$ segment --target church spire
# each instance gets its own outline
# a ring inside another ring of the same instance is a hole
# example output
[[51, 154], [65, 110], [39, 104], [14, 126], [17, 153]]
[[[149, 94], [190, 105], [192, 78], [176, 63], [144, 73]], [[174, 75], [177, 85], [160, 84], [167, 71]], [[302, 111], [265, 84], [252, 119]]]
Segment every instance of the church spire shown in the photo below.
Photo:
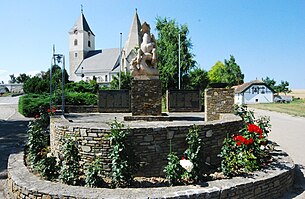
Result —
[[71, 29], [70, 32], [74, 32], [75, 30], [80, 31], [84, 31], [89, 32], [95, 36], [92, 30], [91, 30], [89, 25], [83, 13], [83, 7], [81, 4], [81, 14], [80, 16], [74, 25]]
[[130, 29], [127, 41], [126, 41], [124, 49], [127, 57], [130, 54], [131, 50], [135, 48], [135, 47], [139, 47], [141, 43], [142, 38], [141, 37], [141, 24], [138, 16], [137, 9], [135, 9], [135, 13]]

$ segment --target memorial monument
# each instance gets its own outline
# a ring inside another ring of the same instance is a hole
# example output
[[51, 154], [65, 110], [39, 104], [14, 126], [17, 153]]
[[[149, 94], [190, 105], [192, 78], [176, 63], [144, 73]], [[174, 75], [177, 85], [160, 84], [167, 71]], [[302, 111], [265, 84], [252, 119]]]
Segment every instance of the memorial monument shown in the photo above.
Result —
[[132, 116], [160, 116], [162, 108], [162, 97], [161, 82], [159, 78], [159, 72], [157, 68], [157, 54], [156, 50], [157, 48], [156, 41], [154, 35], [150, 33], [150, 26], [145, 21], [141, 27], [142, 40], [141, 45], [137, 52], [137, 55], [132, 61], [131, 73], [134, 78], [131, 87], [131, 106]]

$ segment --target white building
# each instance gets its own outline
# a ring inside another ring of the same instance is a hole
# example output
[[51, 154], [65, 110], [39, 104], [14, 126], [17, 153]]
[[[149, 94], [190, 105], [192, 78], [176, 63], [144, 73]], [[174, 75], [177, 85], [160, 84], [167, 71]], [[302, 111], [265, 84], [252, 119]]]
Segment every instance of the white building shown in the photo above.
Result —
[[274, 102], [274, 91], [262, 81], [258, 80], [257, 80], [252, 81], [238, 86], [234, 86], [235, 90], [235, 99], [234, 97], [235, 104], [245, 104], [264, 103], [270, 103]]
[[120, 68], [120, 48], [103, 49], [95, 50], [95, 35], [88, 24], [83, 13], [82, 12], [80, 16], [74, 25], [69, 32], [69, 60], [70, 68], [69, 75], [71, 81], [78, 81], [82, 80], [87, 81], [92, 80], [94, 76], [98, 83], [105, 84], [109, 84], [112, 80], [113, 76], [119, 73], [120, 69], [123, 71], [129, 71], [130, 65], [131, 60], [136, 56], [134, 48], [140, 46], [141, 40], [141, 34], [140, 30], [141, 28], [140, 21], [138, 17], [137, 10], [133, 19], [128, 38], [122, 50], [122, 63]]

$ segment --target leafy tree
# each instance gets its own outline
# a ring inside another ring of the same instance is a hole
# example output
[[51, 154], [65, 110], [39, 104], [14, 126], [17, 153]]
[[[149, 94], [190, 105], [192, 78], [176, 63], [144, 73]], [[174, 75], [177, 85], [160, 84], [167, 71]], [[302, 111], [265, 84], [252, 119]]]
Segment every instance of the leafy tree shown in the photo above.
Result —
[[276, 82], [275, 80], [270, 78], [268, 76], [264, 79], [263, 77], [262, 81], [265, 83], [272, 89], [277, 93], [284, 93], [286, 96], [286, 94], [291, 92], [291, 90], [289, 88], [289, 82], [281, 80], [281, 83], [277, 85], [276, 86]]
[[188, 72], [196, 65], [196, 61], [194, 59], [194, 55], [190, 51], [192, 47], [191, 40], [187, 38], [188, 32], [189, 32], [188, 27], [186, 24], [179, 26], [175, 20], [171, 20], [166, 18], [162, 18], [158, 17], [157, 20], [156, 29], [158, 32], [157, 48], [158, 58], [158, 67], [160, 74], [160, 79], [162, 83], [162, 89], [163, 93], [167, 91], [165, 90], [178, 88], [178, 49], [179, 51], [178, 40], [179, 34], [180, 32], [180, 36], [181, 70], [181, 82], [182, 88], [186, 88], [186, 83], [188, 79]]
[[187, 89], [200, 90], [204, 90], [207, 86], [209, 82], [208, 73], [204, 70], [197, 67], [190, 71], [189, 75], [189, 83], [187, 85]]
[[16, 82], [19, 83], [24, 83], [31, 78], [31, 77], [27, 75], [24, 73], [20, 74], [17, 78], [16, 76]]
[[12, 83], [16, 83], [16, 78], [14, 74], [10, 75], [9, 74], [10, 78], [9, 83], [14, 84]]
[[224, 61], [225, 63], [225, 69], [224, 73], [225, 73], [226, 82], [230, 84], [228, 85], [231, 86], [238, 85], [244, 83], [244, 75], [241, 71], [240, 66], [237, 64], [233, 55], [230, 55], [230, 59], [228, 60], [225, 59]]
[[208, 73], [209, 78], [211, 83], [228, 83], [229, 88], [230, 87], [236, 85], [242, 84], [244, 81], [244, 74], [242, 74], [240, 67], [236, 62], [234, 56], [232, 55], [230, 55], [230, 59], [228, 60], [224, 59], [224, 65], [222, 62], [218, 61], [211, 69]]
[[215, 65], [213, 66], [212, 67], [208, 72], [208, 76], [210, 83], [219, 83], [224, 81], [222, 74], [224, 70], [225, 66], [221, 61], [217, 61]]
[[[132, 77], [130, 73], [121, 73], [121, 84], [120, 88], [122, 89], [126, 89], [130, 90], [131, 88], [131, 82], [133, 77]], [[119, 87], [119, 74], [115, 75], [117, 76], [113, 76], [113, 78], [111, 82], [110, 83], [110, 88], [113, 89], [118, 89]]]

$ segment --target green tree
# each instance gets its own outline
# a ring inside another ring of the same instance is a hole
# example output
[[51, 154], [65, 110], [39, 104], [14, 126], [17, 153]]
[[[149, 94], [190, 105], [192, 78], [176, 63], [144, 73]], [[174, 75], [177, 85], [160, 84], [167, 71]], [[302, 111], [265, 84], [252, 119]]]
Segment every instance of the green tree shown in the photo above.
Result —
[[17, 78], [16, 76], [16, 82], [19, 83], [24, 83], [31, 78], [31, 77], [27, 75], [24, 73], [20, 74]]
[[222, 62], [218, 61], [211, 69], [208, 73], [209, 78], [211, 83], [228, 83], [229, 88], [230, 87], [236, 85], [242, 84], [244, 81], [244, 75], [241, 71], [240, 66], [237, 64], [233, 55], [230, 55], [230, 59], [228, 60], [224, 59], [224, 65]]
[[162, 18], [158, 17], [157, 20], [156, 29], [158, 32], [157, 48], [158, 58], [158, 67], [160, 74], [160, 79], [162, 83], [162, 90], [164, 94], [168, 89], [174, 89], [178, 88], [178, 52], [179, 48], [178, 43], [179, 32], [180, 34], [180, 38], [181, 68], [181, 87], [184, 88], [187, 86], [186, 84], [188, 80], [188, 72], [196, 65], [196, 61], [194, 59], [194, 55], [190, 51], [192, 47], [191, 40], [187, 38], [188, 32], [189, 32], [187, 24], [181, 25], [177, 24], [176, 20], [171, 20], [166, 18]]
[[207, 86], [209, 82], [208, 73], [203, 69], [196, 67], [190, 71], [188, 77], [189, 75], [189, 82], [187, 88], [187, 89], [198, 90], [204, 90]]
[[276, 81], [275, 80], [270, 78], [268, 76], [264, 79], [263, 77], [262, 81], [268, 85], [271, 89], [276, 90], [275, 86], [276, 88], [275, 84], [276, 86]]
[[14, 74], [8, 76], [10, 77], [9, 83], [13, 84], [16, 83], [16, 78]]
[[217, 83], [224, 82], [223, 75], [223, 73], [225, 66], [221, 61], [217, 61], [213, 67], [212, 65], [212, 67], [208, 72], [208, 76], [210, 83]]
[[224, 72], [226, 81], [229, 85], [230, 87], [235, 85], [239, 85], [243, 83], [244, 83], [244, 75], [241, 71], [240, 66], [237, 64], [233, 55], [230, 55], [230, 59], [228, 60], [225, 59], [224, 61], [225, 63], [225, 70]]
[[[122, 89], [126, 89], [130, 90], [131, 88], [131, 82], [133, 77], [132, 77], [130, 73], [121, 73], [121, 84], [120, 88]], [[117, 76], [113, 76], [113, 78], [111, 82], [110, 83], [110, 88], [113, 89], [118, 89], [119, 87], [119, 74], [115, 75]]]
[[276, 86], [276, 81], [267, 76], [264, 80], [264, 78], [261, 80], [265, 83], [272, 89], [277, 93], [284, 93], [286, 96], [286, 94], [291, 92], [291, 90], [289, 88], [289, 82], [281, 80], [281, 83], [277, 85]]

